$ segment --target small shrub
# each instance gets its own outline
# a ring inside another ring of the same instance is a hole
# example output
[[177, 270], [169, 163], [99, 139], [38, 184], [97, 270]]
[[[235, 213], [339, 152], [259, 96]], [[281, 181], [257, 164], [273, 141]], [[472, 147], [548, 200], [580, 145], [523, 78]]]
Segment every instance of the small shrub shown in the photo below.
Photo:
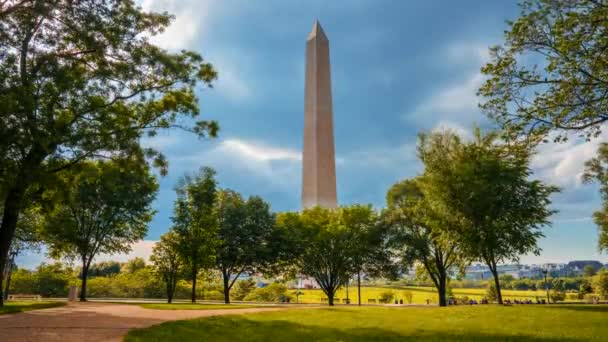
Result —
[[394, 292], [392, 291], [385, 291], [380, 294], [379, 297], [380, 302], [385, 303], [389, 303], [393, 300], [394, 296]]
[[486, 292], [486, 296], [490, 302], [496, 302], [498, 298], [498, 295], [496, 287], [494, 283], [493, 282], [489, 282], [488, 285]]
[[550, 294], [550, 298], [553, 303], [559, 302], [564, 300], [566, 296], [565, 292], [556, 290], [551, 290]]
[[402, 294], [405, 299], [405, 302], [409, 303], [407, 304], [412, 304], [413, 298], [413, 293], [409, 291], [403, 291]]
[[595, 292], [603, 299], [608, 299], [608, 270], [604, 269], [602, 269], [594, 278], [594, 284]]

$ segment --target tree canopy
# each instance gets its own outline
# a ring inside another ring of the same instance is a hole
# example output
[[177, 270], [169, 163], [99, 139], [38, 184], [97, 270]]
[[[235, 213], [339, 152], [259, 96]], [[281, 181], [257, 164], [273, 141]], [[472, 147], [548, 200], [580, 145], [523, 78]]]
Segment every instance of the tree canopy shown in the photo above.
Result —
[[146, 164], [128, 158], [106, 162], [102, 161], [84, 163], [64, 173], [64, 184], [60, 199], [53, 210], [47, 213], [45, 225], [42, 233], [45, 241], [48, 245], [50, 256], [63, 257], [79, 260], [82, 266], [82, 283], [80, 295], [81, 300], [86, 300], [86, 284], [88, 270], [95, 256], [100, 253], [111, 254], [128, 252], [131, 248], [131, 244], [143, 238], [147, 232], [147, 224], [152, 218], [154, 211], [151, 206], [158, 188], [156, 180], [150, 173]]
[[[42, 189], [47, 176], [69, 168], [88, 158], [104, 158], [118, 154], [130, 154], [142, 150], [139, 139], [146, 135], [152, 136], [160, 129], [174, 127], [185, 129], [202, 137], [215, 136], [219, 126], [213, 121], [197, 120], [199, 109], [195, 89], [197, 83], [210, 85], [217, 73], [198, 53], [190, 51], [168, 52], [151, 43], [150, 38], [160, 33], [170, 24], [173, 17], [167, 13], [145, 12], [131, 0], [81, 0], [17, 0], [0, 3], [0, 130], [0, 200], [3, 211], [0, 226], [0, 275], [2, 275], [7, 255], [27, 193]], [[146, 148], [145, 153], [165, 174], [167, 163], [161, 153]]]
[[480, 107], [501, 125], [507, 137], [517, 140], [523, 138], [534, 143], [546, 139], [551, 132], [556, 132], [552, 136], [557, 142], [566, 140], [570, 132], [577, 132], [588, 139], [600, 135], [602, 123], [608, 120], [608, 15], [608, 5], [605, 1], [589, 0], [566, 1], [544, 0], [524, 0], [521, 4], [521, 15], [514, 21], [509, 23], [510, 29], [506, 31], [504, 44], [491, 48], [491, 61], [481, 69], [488, 79], [478, 92], [485, 98]]

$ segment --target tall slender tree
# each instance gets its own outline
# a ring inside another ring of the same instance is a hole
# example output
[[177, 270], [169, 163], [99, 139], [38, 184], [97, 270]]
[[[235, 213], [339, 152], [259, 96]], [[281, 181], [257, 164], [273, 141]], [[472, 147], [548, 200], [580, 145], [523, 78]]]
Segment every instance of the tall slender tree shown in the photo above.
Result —
[[183, 263], [180, 255], [179, 254], [179, 242], [177, 234], [173, 231], [169, 231], [161, 236], [160, 240], [153, 248], [152, 254], [150, 258], [154, 266], [155, 271], [164, 280], [168, 303], [172, 303], [177, 283], [183, 268]]
[[[195, 89], [196, 83], [210, 84], [216, 77], [215, 71], [199, 54], [189, 51], [171, 53], [152, 44], [150, 39], [168, 27], [173, 17], [167, 13], [144, 12], [133, 0], [15, 0], [0, 1], [0, 119], [0, 221], [0, 277], [2, 276], [8, 253], [22, 209], [27, 202], [26, 194], [43, 190], [45, 181], [49, 176], [73, 167], [85, 159], [141, 151], [140, 138], [146, 134], [153, 135], [161, 128], [181, 127], [202, 137], [217, 135], [218, 125], [212, 121], [194, 121], [199, 112]], [[147, 149], [146, 153], [164, 174], [167, 164], [165, 158], [155, 150]], [[0, 295], [0, 307], [4, 303]]]
[[215, 175], [215, 171], [210, 168], [201, 168], [197, 175], [191, 176], [187, 175], [182, 178], [176, 190], [177, 198], [174, 205], [173, 228], [177, 236], [180, 255], [183, 259], [192, 282], [191, 301], [196, 303], [196, 292], [197, 278], [200, 271], [213, 265], [215, 249], [217, 244], [218, 217], [214, 207], [217, 195]]

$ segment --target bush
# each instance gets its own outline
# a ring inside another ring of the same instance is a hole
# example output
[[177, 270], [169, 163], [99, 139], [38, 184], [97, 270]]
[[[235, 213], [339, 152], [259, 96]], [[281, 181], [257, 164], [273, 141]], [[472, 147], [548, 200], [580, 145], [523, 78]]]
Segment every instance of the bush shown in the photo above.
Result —
[[604, 269], [602, 269], [594, 278], [594, 284], [595, 292], [603, 299], [608, 299], [608, 270]]
[[402, 294], [405, 299], [405, 303], [406, 302], [409, 304], [411, 304], [413, 300], [413, 293], [409, 291], [403, 291]]
[[392, 291], [384, 291], [386, 292], [382, 292], [379, 296], [379, 301], [382, 303], [389, 303], [393, 300], [394, 296], [394, 292]]
[[592, 294], [588, 294], [584, 296], [584, 301], [587, 303], [593, 303], [597, 302], [600, 298], [599, 296]]
[[273, 283], [263, 288], [257, 288], [250, 292], [244, 299], [246, 301], [269, 302], [279, 302], [283, 298], [289, 297], [287, 294], [287, 287], [283, 284], [277, 283]]
[[559, 302], [564, 300], [566, 296], [565, 292], [556, 290], [551, 290], [549, 297], [553, 303]]
[[256, 288], [256, 283], [254, 279], [250, 278], [247, 279], [238, 281], [237, 282], [234, 287], [233, 291], [231, 291], [231, 297], [235, 300], [241, 301], [242, 300], [251, 292]]
[[489, 302], [496, 302], [498, 299], [498, 295], [496, 287], [494, 283], [492, 282], [488, 282], [488, 284], [486, 292], [486, 296]]

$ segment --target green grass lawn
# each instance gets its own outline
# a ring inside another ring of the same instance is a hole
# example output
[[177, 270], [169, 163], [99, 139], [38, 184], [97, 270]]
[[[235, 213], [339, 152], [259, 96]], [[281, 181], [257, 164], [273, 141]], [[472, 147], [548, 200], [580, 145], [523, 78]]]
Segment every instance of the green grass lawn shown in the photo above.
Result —
[[170, 322], [144, 329], [134, 330], [127, 335], [125, 341], [250, 341], [527, 341], [574, 341], [605, 340], [608, 335], [608, 305], [525, 305], [515, 306], [479, 305], [475, 306], [458, 306], [445, 308], [433, 307], [403, 307], [399, 308], [379, 307], [347, 307], [297, 310], [240, 315], [219, 316], [193, 320]]
[[25, 311], [40, 309], [62, 306], [66, 304], [65, 302], [50, 302], [28, 301], [10, 301], [4, 303], [4, 307], [0, 307], [0, 315], [4, 314], [15, 313]]
[[207, 310], [228, 309], [232, 309], [251, 308], [260, 307], [260, 305], [238, 304], [206, 304], [178, 303], [174, 303], [170, 304], [164, 303], [146, 303], [144, 304], [137, 304], [142, 307], [148, 309], [173, 310]]
[[[437, 294], [435, 288], [429, 287], [413, 287], [393, 288], [371, 287], [362, 287], [361, 290], [362, 303], [367, 304], [369, 299], [378, 300], [383, 292], [390, 291], [394, 292], [396, 300], [403, 299], [404, 303], [407, 303], [404, 294], [406, 291], [412, 293], [412, 304], [425, 304], [427, 299], [432, 303], [436, 304], [438, 300]], [[545, 298], [546, 294], [544, 291], [528, 291], [502, 290], [503, 299], [517, 300], [528, 299], [535, 300], [536, 297]], [[299, 296], [299, 302], [304, 303], [323, 303], [322, 299], [326, 297], [324, 293], [319, 289], [313, 290], [300, 290], [304, 293]], [[452, 293], [458, 297], [468, 296], [471, 299], [480, 300], [486, 296], [486, 289], [463, 289], [455, 288]], [[357, 288], [352, 286], [349, 289], [349, 297], [352, 303], [357, 303]], [[346, 299], [346, 289], [342, 288], [335, 294], [340, 303]], [[288, 293], [293, 296], [292, 292], [296, 291], [291, 289]]]

